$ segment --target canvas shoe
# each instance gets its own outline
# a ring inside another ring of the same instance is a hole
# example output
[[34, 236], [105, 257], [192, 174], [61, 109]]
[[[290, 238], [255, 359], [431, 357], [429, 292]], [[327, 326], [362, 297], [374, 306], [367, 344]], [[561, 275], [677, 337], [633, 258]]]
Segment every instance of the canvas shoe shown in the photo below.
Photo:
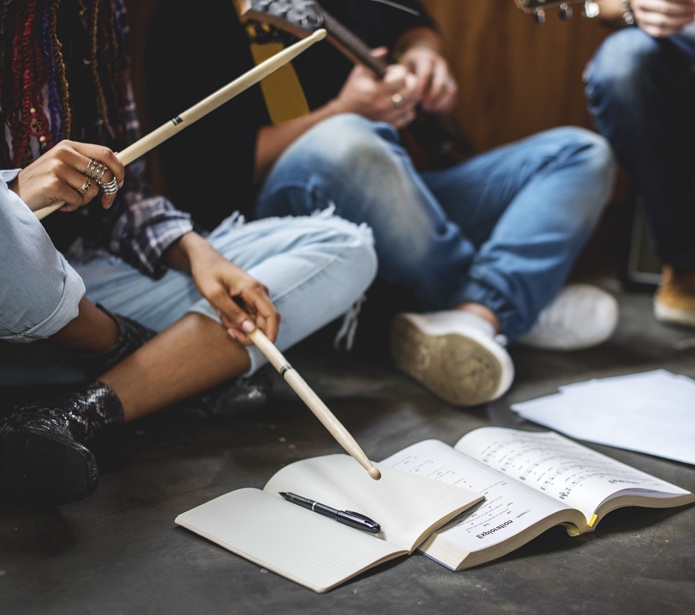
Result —
[[661, 322], [695, 327], [695, 272], [675, 273], [671, 267], [664, 266], [661, 281], [654, 298], [654, 310], [655, 318]]
[[617, 326], [619, 314], [618, 303], [612, 295], [594, 286], [586, 284], [572, 284], [565, 287], [553, 301], [542, 311], [533, 327], [525, 334], [515, 341], [521, 345], [548, 350], [571, 351], [593, 347], [602, 343], [611, 337]]
[[475, 314], [458, 310], [424, 314], [402, 313], [395, 316], [391, 329], [391, 352], [396, 367], [419, 382], [436, 395], [450, 403], [459, 406], [475, 406], [501, 397], [510, 388], [514, 374], [512, 359], [496, 338], [492, 325]]

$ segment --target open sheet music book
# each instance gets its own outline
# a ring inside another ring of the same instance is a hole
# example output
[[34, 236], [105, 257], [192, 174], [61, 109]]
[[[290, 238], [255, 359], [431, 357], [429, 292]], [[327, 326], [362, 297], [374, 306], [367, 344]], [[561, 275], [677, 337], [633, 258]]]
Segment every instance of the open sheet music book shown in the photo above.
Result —
[[[396, 557], [410, 553], [435, 530], [482, 499], [482, 494], [387, 467], [381, 468], [382, 478], [375, 482], [353, 458], [343, 453], [301, 460], [284, 467], [269, 480], [263, 490], [248, 488], [230, 492], [178, 516], [176, 523], [261, 566], [318, 592], [324, 592], [369, 568]], [[380, 524], [381, 532], [375, 535], [350, 527], [283, 499], [279, 492], [291, 492], [341, 510], [357, 511]]]
[[564, 524], [571, 535], [592, 531], [605, 515], [618, 507], [635, 506], [658, 508], [673, 507], [695, 502], [695, 495], [679, 487], [619, 462], [552, 432], [531, 432], [495, 427], [484, 427], [469, 432], [452, 447], [437, 440], [421, 441], [393, 455], [380, 463], [381, 470], [386, 466], [403, 470], [485, 494], [485, 501], [450, 525], [432, 534], [419, 548], [422, 552], [451, 570], [460, 570], [487, 562], [506, 554], [525, 544], [553, 526]]

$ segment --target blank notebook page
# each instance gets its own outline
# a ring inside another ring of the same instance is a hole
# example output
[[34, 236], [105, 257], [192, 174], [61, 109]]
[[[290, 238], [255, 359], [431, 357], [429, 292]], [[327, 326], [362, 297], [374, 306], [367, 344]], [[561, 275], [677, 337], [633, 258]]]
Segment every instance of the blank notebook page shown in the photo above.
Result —
[[222, 496], [178, 516], [176, 523], [270, 570], [281, 574], [316, 591], [324, 591], [379, 561], [389, 559], [404, 551], [374, 536], [347, 526], [274, 496], [266, 494], [256, 489], [241, 489]]

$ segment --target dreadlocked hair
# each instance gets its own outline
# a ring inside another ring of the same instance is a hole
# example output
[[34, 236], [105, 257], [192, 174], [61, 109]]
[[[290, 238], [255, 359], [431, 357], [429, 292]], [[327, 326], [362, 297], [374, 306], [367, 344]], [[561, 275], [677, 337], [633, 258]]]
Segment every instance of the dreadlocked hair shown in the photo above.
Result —
[[[3, 143], [5, 161], [15, 167], [23, 166], [36, 156], [36, 148], [31, 146], [35, 139], [40, 154], [65, 138], [96, 142], [108, 140], [117, 148], [124, 146], [126, 123], [123, 114], [127, 104], [128, 80], [128, 33], [123, 0], [2, 0], [0, 11], [0, 113], [6, 133]], [[74, 108], [94, 110], [88, 114], [74, 114]], [[89, 75], [90, 88], [76, 78]], [[70, 78], [76, 79], [76, 85], [71, 89]], [[78, 127], [74, 121], [78, 116], [82, 122]]]

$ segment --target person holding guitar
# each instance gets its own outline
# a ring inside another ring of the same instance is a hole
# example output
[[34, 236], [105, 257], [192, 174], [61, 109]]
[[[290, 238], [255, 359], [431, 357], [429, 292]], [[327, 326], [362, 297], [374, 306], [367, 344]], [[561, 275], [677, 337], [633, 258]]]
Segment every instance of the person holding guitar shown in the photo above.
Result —
[[[438, 168], [420, 168], [409, 148], [409, 131], [423, 114], [445, 115], [455, 104], [457, 85], [442, 51], [439, 29], [418, 1], [337, 0], [237, 2], [236, 11], [229, 0], [200, 0], [193, 12], [186, 0], [163, 0], [150, 28], [148, 42], [149, 111], [158, 124], [203, 91], [215, 88], [249, 68], [260, 45], [259, 36], [284, 28], [294, 33], [313, 26], [326, 28], [334, 46], [322, 42], [293, 62], [294, 72], [279, 90], [286, 107], [290, 105], [290, 84], [299, 81], [306, 109], [295, 116], [275, 121], [270, 88], [238, 97], [204, 127], [190, 130], [184, 139], [161, 148], [168, 184], [182, 204], [203, 224], [212, 223], [230, 207], [226, 187], [234, 185], [234, 199], [246, 198], [248, 215], [266, 218], [329, 211], [373, 229], [381, 278], [415, 295], [423, 312], [396, 314], [391, 330], [391, 350], [396, 366], [452, 405], [473, 406], [501, 397], [513, 382], [514, 366], [504, 345], [514, 342], [562, 350], [584, 348], [603, 342], [613, 333], [617, 320], [617, 303], [609, 294], [588, 285], [564, 286], [574, 262], [596, 224], [612, 192], [615, 164], [606, 140], [586, 130], [563, 127]], [[184, 193], [183, 176], [192, 170], [184, 151], [199, 152], [194, 168], [210, 179], [203, 191]], [[261, 26], [241, 23], [249, 13]]]
[[609, 140], [643, 202], [655, 252], [663, 266], [661, 280], [654, 298], [654, 315], [660, 322], [695, 327], [695, 176], [691, 170], [695, 149], [695, 119], [692, 114], [695, 101], [695, 4], [692, 0], [605, 0], [599, 3], [602, 18], [626, 21], [629, 26], [611, 34], [597, 51], [585, 71], [587, 101], [598, 131]]

